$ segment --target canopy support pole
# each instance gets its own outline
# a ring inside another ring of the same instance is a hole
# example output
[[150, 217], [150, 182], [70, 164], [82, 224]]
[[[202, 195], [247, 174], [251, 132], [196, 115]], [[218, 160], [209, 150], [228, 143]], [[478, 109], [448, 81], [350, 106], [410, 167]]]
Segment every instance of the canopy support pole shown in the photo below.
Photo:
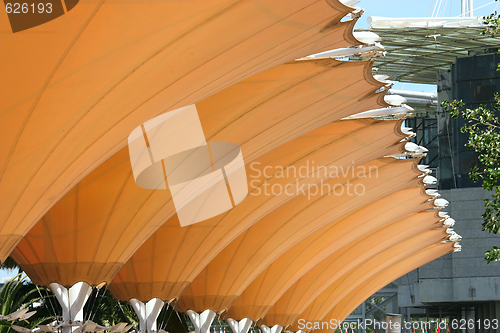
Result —
[[210, 327], [216, 315], [216, 313], [212, 310], [208, 309], [206, 310], [200, 314], [192, 310], [187, 310], [186, 314], [187, 313], [190, 319], [194, 326], [197, 333], [209, 333], [210, 331]]
[[139, 319], [139, 328], [140, 332], [157, 332], [157, 319], [164, 305], [164, 303], [161, 299], [157, 298], [153, 298], [146, 303], [144, 303], [136, 299], [131, 299], [129, 302], [133, 308], [137, 315]]
[[273, 327], [269, 328], [269, 327], [265, 325], [261, 325], [260, 327], [263, 332], [264, 333], [281, 333], [281, 332], [283, 329], [284, 328], [280, 325], [274, 325]]
[[253, 322], [251, 319], [247, 318], [243, 318], [242, 320], [238, 321], [228, 317], [227, 321], [231, 328], [233, 332], [234, 333], [247, 333], [249, 330]]
[[[49, 287], [55, 295], [62, 308], [62, 316], [63, 322], [71, 324], [71, 323], [76, 321], [83, 322], [83, 308], [92, 291], [92, 287], [85, 282], [78, 282], [68, 289], [57, 283], [51, 283]], [[79, 326], [62, 325], [62, 333], [70, 333]]]

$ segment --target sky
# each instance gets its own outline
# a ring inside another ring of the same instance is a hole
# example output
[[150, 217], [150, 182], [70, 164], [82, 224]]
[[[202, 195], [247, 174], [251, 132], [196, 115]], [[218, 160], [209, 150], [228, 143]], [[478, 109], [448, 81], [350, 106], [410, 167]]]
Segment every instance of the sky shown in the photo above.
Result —
[[[368, 28], [367, 19], [370, 16], [389, 17], [393, 18], [412, 17], [426, 17], [430, 16], [451, 17], [455, 17], [461, 15], [461, 0], [368, 0], [362, 0], [354, 6], [363, 8], [366, 12], [358, 21], [355, 28]], [[473, 6], [474, 10], [473, 12], [474, 16], [487, 16], [496, 10], [500, 12], [500, 1], [486, 0], [473, 0]], [[415, 84], [405, 83], [407, 84], [396, 83], [393, 89], [400, 90], [406, 90], [424, 92], [436, 92], [436, 86], [430, 85]], [[436, 4], [440, 2], [441, 6], [439, 12], [440, 15], [432, 15]]]
[[[361, 0], [354, 6], [363, 8], [366, 12], [358, 21], [356, 28], [367, 28], [366, 18], [370, 16], [393, 17], [391, 18], [402, 17], [425, 17], [432, 16], [434, 5], [440, 0]], [[490, 14], [498, 6], [497, 10], [500, 10], [500, 2], [491, 0], [473, 0], [474, 16], [485, 16]], [[441, 4], [440, 14], [444, 13], [443, 17], [453, 17], [461, 15], [461, 0], [441, 0]], [[484, 8], [476, 9], [485, 5]]]
[[[355, 28], [369, 28], [366, 19], [368, 16], [395, 17], [425, 17], [432, 16], [435, 3], [440, 1], [440, 0], [361, 0], [356, 6], [364, 9], [365, 13], [358, 21]], [[486, 0], [474, 0], [474, 16], [485, 16], [490, 14], [496, 9], [500, 11], [500, 1]], [[441, 16], [453, 17], [460, 15], [461, 5], [461, 0], [441, 0], [442, 5], [440, 11]], [[396, 83], [393, 89], [429, 92], [436, 92], [436, 87], [431, 85], [409, 84]], [[16, 275], [16, 271], [0, 269], [0, 282], [4, 281], [5, 279]]]

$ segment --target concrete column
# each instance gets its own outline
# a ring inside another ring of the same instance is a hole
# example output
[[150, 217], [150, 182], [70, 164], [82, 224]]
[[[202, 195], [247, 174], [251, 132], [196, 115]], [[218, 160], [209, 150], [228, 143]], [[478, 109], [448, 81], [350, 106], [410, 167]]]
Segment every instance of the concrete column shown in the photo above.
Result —
[[[411, 322], [411, 308], [409, 307], [407, 307], [407, 321], [410, 322]], [[405, 331], [408, 333], [411, 333], [411, 329], [406, 329], [405, 327]]]
[[495, 301], [495, 316], [494, 318], [499, 320], [499, 326], [495, 331], [495, 333], [500, 333], [500, 301]]
[[[488, 303], [483, 304], [485, 305], [480, 306], [482, 309], [482, 318], [483, 324], [485, 319], [489, 319], [489, 307]], [[484, 333], [491, 333], [491, 329], [489, 327], [488, 329], [484, 328]]]
[[[458, 327], [462, 326], [461, 325], [460, 320], [465, 319], [467, 322], [467, 311], [464, 306], [463, 308], [462, 306], [462, 319], [461, 317], [458, 321]], [[459, 332], [462, 333], [468, 333], [467, 330], [467, 325], [465, 325], [465, 329], [459, 329]]]
[[70, 333], [78, 327], [68, 325], [72, 322], [76, 321], [83, 322], [83, 308], [92, 291], [92, 287], [85, 282], [78, 282], [68, 289], [57, 283], [51, 283], [49, 287], [55, 295], [62, 308], [62, 318], [63, 322], [67, 322], [68, 324], [62, 327], [62, 333]]
[[[470, 319], [475, 320], [476, 316], [477, 316], [476, 312], [476, 307], [475, 307], [471, 310], [472, 312], [470, 316]], [[474, 328], [470, 331], [475, 333], [479, 332], [477, 330], [478, 328], [477, 323], [478, 322], [474, 323]]]
[[485, 333], [484, 324], [484, 310], [483, 306], [479, 305], [478, 307], [477, 305], [476, 318], [476, 324], [478, 321], [482, 324], [480, 326], [477, 330], [476, 329], [477, 333]]
[[449, 321], [450, 319], [449, 326], [450, 333], [458, 333], [457, 330], [452, 327], [452, 323], [454, 323], [454, 319], [455, 320], [458, 318], [451, 316], [450, 315]]
[[265, 325], [261, 325], [260, 327], [263, 333], [281, 333], [283, 329], [284, 328], [280, 325], [274, 325], [273, 327], [269, 327]]
[[216, 315], [216, 313], [212, 310], [208, 309], [206, 310], [200, 314], [192, 310], [187, 310], [186, 312], [189, 317], [195, 328], [196, 333], [210, 333], [210, 327]]
[[253, 323], [253, 321], [249, 318], [243, 318], [242, 320], [238, 321], [228, 317], [227, 322], [230, 326], [233, 332], [234, 333], [248, 333], [248, 332], [251, 327]]
[[[490, 312], [489, 317], [490, 321], [494, 319], [498, 319], [500, 320], [497, 316], [496, 318], [496, 310], [495, 303], [497, 302], [489, 302], [490, 308]], [[495, 329], [491, 328], [490, 332], [492, 333], [496, 333], [498, 331]]]
[[[361, 309], [363, 321], [364, 324], [366, 321], [366, 304], [364, 301], [361, 306]], [[360, 333], [366, 333], [366, 328], [363, 324], [362, 332]]]
[[[485, 302], [481, 307], [482, 307], [482, 320], [483, 324], [485, 319], [491, 320], [490, 319], [490, 313], [489, 306], [489, 302]], [[491, 333], [493, 332], [490, 327], [489, 329], [484, 328], [484, 332], [487, 333]]]
[[157, 319], [160, 312], [163, 307], [164, 303], [160, 298], [154, 298], [146, 303], [144, 303], [136, 299], [131, 299], [129, 302], [136, 313], [139, 319], [139, 330], [142, 332], [157, 332]]

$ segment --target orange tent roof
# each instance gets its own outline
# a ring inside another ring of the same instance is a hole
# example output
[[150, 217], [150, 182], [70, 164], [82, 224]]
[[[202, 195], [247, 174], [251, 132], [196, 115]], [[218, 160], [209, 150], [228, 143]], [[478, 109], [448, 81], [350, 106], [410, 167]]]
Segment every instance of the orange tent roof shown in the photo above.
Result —
[[[446, 254], [454, 251], [454, 242], [447, 243], [437, 243], [415, 253], [410, 255], [373, 276], [367, 281], [358, 285], [348, 294], [342, 298], [342, 300], [336, 303], [330, 303], [330, 300], [326, 300], [321, 310], [315, 310], [311, 307], [299, 317], [305, 321], [328, 321], [331, 319], [336, 319], [342, 321], [361, 303], [378, 290], [399, 277], [425, 264]], [[325, 333], [333, 333], [334, 330], [319, 329], [314, 331]], [[293, 330], [299, 329], [298, 322], [293, 325]], [[325, 310], [331, 309], [326, 315]], [[318, 316], [323, 316], [320, 320]]]
[[[405, 216], [354, 241], [310, 270], [287, 291], [270, 310], [262, 322], [271, 326], [278, 324], [285, 326], [293, 324], [297, 318], [307, 307], [314, 300], [331, 285], [342, 279], [347, 274], [346, 282], [354, 282], [350, 271], [359, 266], [365, 267], [376, 265], [384, 267], [389, 264], [396, 258], [403, 258], [416, 249], [428, 246], [440, 241], [448, 235], [444, 229], [435, 229], [440, 218], [435, 216], [435, 211], [422, 211]], [[355, 271], [366, 277], [370, 277], [370, 270], [359, 270]], [[342, 289], [335, 289], [335, 294], [338, 295]]]
[[[78, 266], [83, 262], [88, 266], [81, 271], [75, 268], [64, 272], [75, 272], [62, 280], [66, 286], [82, 280], [94, 284], [110, 281], [119, 268], [158, 227], [175, 212], [169, 191], [153, 191], [140, 188], [134, 183], [125, 147], [96, 169], [60, 201], [84, 200], [92, 203], [85, 210], [81, 210], [81, 204], [72, 206], [61, 203], [54, 206], [41, 221], [46, 220], [51, 216], [52, 222], [44, 233], [40, 226], [32, 230], [18, 246], [13, 256], [27, 272], [37, 267], [42, 271], [46, 269], [41, 263], [56, 265], [60, 263]], [[222, 140], [232, 141], [245, 147], [247, 152], [263, 153], [276, 132], [285, 132], [274, 145], [280, 144], [305, 130], [302, 121], [298, 125], [290, 118], [301, 117], [309, 127], [321, 125], [321, 118], [310, 120], [312, 110], [304, 112], [304, 105], [296, 104], [280, 114], [264, 116], [261, 112], [269, 109], [279, 95], [294, 95], [296, 86], [308, 92], [309, 101], [316, 101], [318, 88], [309, 82], [318, 82], [318, 71], [325, 79], [337, 72], [347, 80], [351, 78], [356, 89], [364, 86], [367, 96], [366, 103], [375, 104], [380, 97], [374, 93], [372, 84], [367, 84], [363, 77], [343, 74], [360, 70], [362, 74], [371, 64], [361, 63], [353, 64], [329, 61], [299, 62], [282, 65], [258, 75], [260, 80], [250, 79], [235, 85], [243, 88], [224, 90], [199, 103], [198, 108], [201, 120], [210, 136]], [[326, 134], [322, 140], [315, 136], [327, 132], [330, 128], [324, 128], [306, 139], [299, 140], [282, 149], [284, 155], [298, 152], [297, 157], [302, 153], [301, 147], [318, 148], [330, 140], [338, 140], [343, 133], [367, 127], [364, 138], [351, 137], [351, 142], [344, 140], [342, 144], [350, 143], [354, 140], [363, 140], [347, 149], [360, 149], [360, 143], [370, 148], [371, 135], [378, 127], [369, 128], [370, 121], [347, 122], [336, 134]], [[345, 98], [350, 97], [352, 106], [345, 105], [345, 109], [326, 106], [315, 108], [330, 119], [344, 116], [347, 109], [354, 113], [357, 104], [357, 91], [345, 91]], [[92, 251], [75, 243], [75, 252], [66, 252], [64, 246], [77, 236], [95, 239], [94, 257], [87, 257]], [[255, 133], [257, 140], [247, 140], [240, 133], [237, 113], [234, 108], [247, 119], [249, 133]], [[275, 94], [258, 94], [259, 98], [248, 104], [246, 95], [237, 93], [242, 89], [259, 91], [262, 85], [257, 82], [265, 82], [266, 90]], [[41, 272], [32, 272], [31, 277], [36, 283], [47, 284], [63, 277]], [[59, 256], [42, 256], [34, 254], [46, 251], [38, 247], [46, 247], [49, 243], [51, 247], [60, 247]], [[58, 220], [57, 216], [69, 215], [76, 216], [74, 229], [67, 229], [65, 218]], [[92, 190], [101, 193], [109, 192], [115, 187], [114, 193], [108, 193], [105, 201], [96, 200]], [[181, 234], [191, 229], [181, 228], [175, 216], [171, 219]], [[228, 99], [235, 103], [230, 106], [218, 106], [214, 101], [224, 101]], [[380, 132], [381, 139], [393, 138], [395, 132]], [[259, 161], [261, 164], [274, 159], [275, 153]], [[212, 114], [219, 114], [224, 111], [218, 122], [212, 121]], [[108, 267], [93, 270], [97, 276], [88, 273], [89, 267]], [[36, 239], [46, 239], [38, 245], [30, 244]], [[64, 231], [58, 238], [52, 230]], [[123, 233], [114, 232], [120, 223]], [[386, 153], [385, 146], [381, 146], [379, 153]], [[91, 225], [101, 229], [100, 234], [93, 229]], [[309, 71], [309, 75], [304, 78], [304, 70]], [[219, 122], [227, 125], [218, 129]], [[286, 80], [293, 73], [297, 77]], [[274, 160], [276, 166], [283, 161]], [[87, 193], [79, 190], [88, 187]], [[283, 81], [289, 81], [288, 85], [283, 86]], [[234, 225], [227, 225], [235, 232]], [[102, 211], [108, 211], [107, 215], [101, 215]], [[57, 237], [57, 243], [51, 237]], [[121, 184], [116, 189], [114, 184]], [[273, 128], [272, 121], [277, 122]], [[253, 105], [258, 102], [259, 108]]]
[[[321, 127], [287, 143], [260, 157], [246, 167], [249, 180], [250, 192], [245, 201], [226, 213], [191, 226], [181, 227], [175, 216], [169, 220], [149, 239], [137, 251], [121, 270], [110, 285], [110, 289], [115, 296], [124, 300], [134, 298], [145, 300], [156, 297], [168, 300], [179, 297], [186, 287], [217, 253], [230, 243], [236, 236], [266, 215], [299, 194], [294, 185], [288, 193], [276, 193], [279, 195], [265, 195], [265, 189], [277, 185], [283, 188], [288, 184], [298, 182], [298, 188], [319, 182], [324, 175], [319, 175], [309, 167], [309, 173], [296, 177], [291, 171], [289, 177], [277, 177], [276, 174], [280, 167], [291, 170], [298, 170], [305, 167], [314, 160], [318, 166], [351, 166], [353, 160], [361, 162], [400, 151], [400, 147], [393, 143], [403, 136], [393, 130], [400, 126], [400, 122], [366, 120], [335, 122]], [[163, 239], [169, 240], [166, 244]]]
[[[129, 162], [127, 149], [125, 147], [86, 177], [61, 200], [84, 200], [93, 203], [83, 210], [80, 205], [69, 206], [61, 203], [53, 207], [42, 220], [51, 217], [52, 222], [44, 232], [40, 225], [28, 234], [12, 255], [26, 271], [32, 271], [37, 266], [40, 272], [29, 275], [36, 283], [47, 284], [63, 277], [43, 272], [45, 263], [58, 267], [58, 263], [78, 266], [85, 262], [83, 271], [73, 268], [64, 272], [75, 272], [61, 280], [66, 286], [82, 280], [96, 285], [104, 281], [109, 282], [120, 267], [156, 229], [175, 213], [169, 191], [153, 191], [140, 188], [134, 183]], [[207, 137], [217, 140], [238, 143], [244, 150], [246, 163], [250, 162], [248, 155], [255, 157], [314, 127], [363, 109], [357, 108], [377, 105], [382, 97], [373, 91], [382, 84], [368, 77], [371, 63], [348, 63], [329, 60], [303, 61], [282, 65], [243, 81], [204, 100], [197, 105], [200, 118]], [[291, 161], [291, 157], [299, 158], [305, 149], [310, 153], [314, 151], [320, 162], [318, 149], [329, 142], [339, 141], [338, 145], [326, 147], [329, 152], [340, 154], [351, 149], [359, 149], [359, 161], [365, 161], [389, 152], [387, 148], [399, 134], [387, 125], [381, 125], [370, 128], [373, 121], [345, 122], [332, 133], [328, 126], [283, 148], [281, 154]], [[96, 239], [93, 258], [87, 256], [91, 251], [81, 248], [75, 243], [75, 252], [66, 252], [63, 247], [76, 235]], [[230, 229], [234, 234], [250, 225], [245, 223], [238, 228], [233, 224], [226, 224], [224, 229], [218, 228], [229, 240], [219, 243], [220, 249], [234, 237], [223, 233]], [[192, 228], [182, 228], [174, 215], [166, 225], [176, 228], [179, 239]], [[280, 154], [274, 151], [272, 155], [256, 161], [263, 165], [268, 162], [275, 166], [287, 161], [274, 159]], [[121, 184], [112, 194], [108, 193], [106, 201], [101, 202], [94, 199], [93, 191], [106, 194], [114, 185]], [[74, 216], [75, 226], [71, 229], [61, 225], [66, 223], [65, 219], [58, 220], [57, 216], [69, 215]], [[45, 256], [35, 255], [49, 250], [41, 247], [60, 247], [59, 256]], [[292, 105], [274, 112], [276, 101], [296, 101]], [[188, 274], [196, 274], [211, 259], [208, 255], [205, 260], [191, 264], [198, 269]], [[372, 135], [378, 130], [382, 145], [373, 150]], [[348, 139], [339, 139], [344, 134], [366, 128], [359, 137], [355, 135]], [[347, 88], [331, 78], [340, 76], [344, 83], [351, 83]], [[54, 243], [55, 231], [50, 228], [64, 231]], [[101, 230], [100, 234], [89, 228], [90, 224]], [[46, 239], [38, 245], [31, 244], [36, 239]], [[123, 233], [114, 232], [119, 222]], [[79, 189], [86, 187], [93, 188], [85, 193]], [[207, 242], [207, 248], [213, 249], [213, 242]], [[246, 132], [240, 123], [245, 118]], [[335, 100], [344, 102], [340, 104], [332, 104]], [[181, 245], [191, 247], [187, 242]], [[96, 275], [88, 273], [89, 268]], [[205, 237], [205, 233], [201, 233], [199, 237]], [[361, 90], [365, 95], [359, 97]], [[171, 236], [176, 234], [170, 229]], [[98, 269], [89, 267], [107, 267]]]
[[[1, 54], [1, 87], [0, 132], [2, 136], [0, 176], [0, 261], [4, 260], [18, 242], [48, 210], [84, 177], [125, 145], [128, 134], [139, 124], [166, 111], [197, 102], [241, 80], [273, 67], [316, 52], [357, 43], [352, 36], [353, 21], [340, 23], [340, 19], [353, 9], [336, 1], [282, 1], [244, 2], [227, 1], [194, 1], [181, 3], [146, 1], [132, 3], [122, 6], [106, 2], [81, 1], [67, 13], [51, 21], [24, 31], [1, 34], [0, 41], [6, 51]], [[10, 31], [7, 15], [1, 15], [0, 26], [3, 31]]]
[[227, 310], [236, 299], [253, 280], [269, 265], [285, 251], [315, 231], [343, 216], [379, 198], [409, 187], [417, 186], [419, 182], [417, 175], [422, 172], [416, 170], [416, 160], [402, 160], [390, 158], [382, 158], [364, 164], [360, 167], [367, 171], [371, 168], [377, 168], [377, 176], [372, 178], [362, 174], [357, 176], [354, 172], [339, 179], [333, 178], [328, 180], [323, 184], [329, 184], [334, 192], [337, 184], [345, 184], [349, 181], [353, 187], [361, 184], [366, 189], [363, 195], [348, 194], [346, 190], [342, 195], [334, 195], [328, 191], [316, 196], [299, 196], [278, 208], [260, 220], [221, 251], [207, 266], [190, 285], [180, 298], [179, 303], [181, 309], [189, 309], [197, 311], [202, 311], [207, 308], [217, 311]]
[[[147, 300], [156, 297], [166, 300], [177, 298], [184, 309], [225, 311], [235, 302], [234, 315], [263, 317], [266, 324], [292, 325], [302, 311], [308, 317], [322, 317], [332, 308], [340, 315], [369, 289], [358, 289], [372, 276], [374, 285], [436, 254], [428, 249], [444, 252], [434, 244], [442, 240], [446, 232], [435, 229], [426, 195], [416, 189], [421, 183], [415, 161], [385, 157], [403, 151], [401, 122], [367, 120], [338, 121], [347, 116], [385, 105], [382, 95], [374, 92], [384, 84], [371, 76], [372, 62], [341, 62], [330, 59], [292, 61], [306, 55], [358, 43], [351, 34], [355, 21], [339, 22], [352, 9], [336, 0], [307, 0], [250, 2], [228, 1], [206, 2], [196, 1], [187, 3], [146, 2], [120, 6], [82, 1], [65, 14], [42, 25], [0, 37], [10, 52], [2, 55], [2, 135], [0, 178], [0, 260], [4, 260], [16, 246], [12, 255], [36, 284], [60, 283], [67, 286], [83, 280], [91, 284], [114, 281], [109, 288], [118, 298]], [[199, 223], [180, 228], [169, 191], [146, 190], [135, 185], [125, 144], [128, 134], [140, 124], [169, 110], [195, 103], [207, 142], [226, 141], [239, 145], [243, 152], [250, 191], [246, 200], [228, 212]], [[350, 188], [363, 187], [363, 195], [337, 194], [335, 186]], [[318, 171], [318, 166], [341, 169], [342, 178]], [[306, 175], [283, 176], [283, 168], [306, 169]], [[413, 256], [407, 266], [399, 266], [404, 257], [416, 251], [425, 255]], [[266, 297], [252, 298], [249, 294], [256, 289]], [[370, 228], [357, 221], [361, 218], [371, 220]], [[0, 24], [6, 30], [9, 24], [3, 15]], [[268, 188], [281, 188], [281, 192], [268, 194]], [[331, 240], [344, 234], [345, 238], [332, 245]], [[360, 167], [366, 173], [344, 171]], [[291, 274], [283, 280], [281, 274], [287, 268]], [[365, 176], [375, 168], [377, 177]], [[311, 185], [323, 192], [312, 194]], [[347, 234], [354, 224], [360, 229]], [[344, 268], [332, 272], [336, 264]], [[397, 209], [390, 209], [397, 199]], [[285, 190], [296, 184], [291, 193]]]
[[[384, 230], [390, 222], [434, 206], [427, 199], [427, 195], [423, 194], [423, 187], [418, 186], [397, 192], [375, 201], [336, 221], [317, 231], [283, 254], [261, 273], [245, 290], [238, 298], [229, 310], [228, 317], [239, 320], [246, 317], [254, 319], [263, 318], [269, 310], [287, 290], [305, 275], [311, 275], [311, 270], [321, 263], [325, 263], [327, 258], [338, 257], [348, 247], [369, 235], [373, 237], [375, 231]], [[433, 221], [431, 216], [424, 222]], [[395, 229], [391, 227], [387, 232], [391, 232]], [[298, 288], [295, 287], [294, 295]], [[363, 247], [365, 242], [360, 243]], [[383, 238], [374, 238], [378, 240]]]
[[[356, 306], [365, 299], [356, 292], [349, 298], [345, 298], [357, 288], [362, 285], [372, 290], [373, 293], [385, 285], [402, 275], [426, 263], [454, 250], [453, 242], [447, 243], [441, 243], [440, 239], [443, 239], [443, 231], [439, 229], [428, 231], [426, 236], [421, 234], [414, 237], [411, 243], [404, 242], [395, 246], [392, 250], [386, 250], [386, 253], [382, 253], [375, 258], [360, 265], [343, 276], [328, 288], [311, 303], [303, 313], [295, 317], [295, 326], [298, 318], [313, 322], [325, 318], [330, 317], [329, 312], [332, 308], [345, 299], [346, 301], [355, 299]], [[383, 280], [386, 284], [379, 284]], [[335, 319], [341, 319], [336, 317], [331, 317]], [[337, 316], [339, 314], [335, 313], [333, 315]], [[397, 249], [402, 252], [396, 252]]]

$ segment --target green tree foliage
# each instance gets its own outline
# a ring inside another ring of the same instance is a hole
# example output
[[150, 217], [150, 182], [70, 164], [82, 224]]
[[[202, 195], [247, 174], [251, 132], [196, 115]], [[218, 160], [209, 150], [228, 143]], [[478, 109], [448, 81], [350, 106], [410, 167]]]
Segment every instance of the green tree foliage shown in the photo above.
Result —
[[93, 321], [99, 324], [109, 327], [113, 326], [121, 322], [126, 322], [134, 325], [137, 329], [139, 321], [137, 316], [131, 307], [127, 303], [115, 300], [111, 293], [106, 291], [106, 288], [94, 288], [94, 289], [87, 302], [84, 308], [84, 312], [87, 318], [85, 318]]
[[[462, 101], [442, 102], [441, 104], [444, 109], [449, 111], [452, 118], [457, 118], [461, 115], [467, 123], [460, 129], [462, 133], [468, 133], [469, 137], [466, 146], [478, 153], [479, 166], [473, 166], [469, 173], [470, 179], [476, 182], [482, 179], [482, 184], [484, 189], [492, 192], [492, 199], [485, 199], [485, 211], [482, 215], [483, 219], [482, 230], [497, 234], [500, 229], [500, 188], [498, 185], [500, 178], [500, 122], [496, 115], [500, 108], [500, 99], [498, 93], [495, 93], [495, 101], [492, 111], [483, 105], [473, 109], [464, 109], [464, 105]], [[485, 260], [489, 263], [493, 261], [499, 261], [500, 249], [496, 246], [485, 252]]]
[[31, 329], [35, 328], [40, 324], [45, 324], [56, 319], [53, 315], [52, 317], [45, 304], [51, 296], [41, 296], [37, 288], [31, 283], [26, 281], [26, 276], [23, 277], [22, 274], [18, 274], [4, 285], [0, 291], [0, 314], [5, 315], [15, 312], [15, 311], [28, 308], [31, 311], [37, 311], [36, 314], [27, 320], [21, 321], [17, 321], [13, 323], [8, 321], [0, 321], [0, 333], [16, 333], [11, 327], [12, 324], [29, 328]]
[[[121, 322], [126, 322], [134, 325], [135, 330], [139, 330], [139, 320], [136, 314], [129, 304], [129, 303], [116, 300], [110, 292], [106, 292], [101, 287], [101, 290], [94, 289], [94, 290], [85, 306], [84, 311], [88, 319], [105, 326], [110, 327]], [[171, 333], [184, 333], [188, 332], [188, 326], [182, 315], [176, 311], [170, 306], [165, 305], [159, 315], [157, 321], [158, 329], [163, 329]]]
[[10, 257], [8, 257], [2, 265], [1, 264], [2, 269], [7, 269], [12, 270], [17, 269], [20, 274], [22, 271], [22, 270], [18, 264]]
[[[385, 301], [387, 299], [384, 297], [370, 297], [365, 301], [366, 309], [367, 312], [377, 308], [375, 305], [379, 305]], [[373, 319], [380, 322], [385, 321], [385, 311], [384, 313], [386, 306], [382, 307], [384, 311], [379, 309], [375, 311], [373, 315]]]
[[[473, 150], [478, 153], [478, 159], [481, 165], [471, 167], [469, 174], [471, 180], [476, 182], [482, 179], [482, 185], [485, 190], [492, 192], [492, 199], [485, 199], [485, 213], [482, 215], [483, 219], [482, 230], [496, 234], [500, 231], [500, 187], [498, 186], [500, 179], [500, 122], [498, 116], [500, 109], [500, 98], [498, 92], [494, 94], [494, 102], [491, 109], [483, 105], [473, 109], [465, 109], [463, 101], [443, 101], [441, 105], [443, 109], [449, 112], [451, 117], [455, 119], [461, 116], [465, 121], [465, 125], [460, 128], [461, 132], [469, 135], [468, 141], [465, 146]], [[500, 31], [500, 16], [495, 12], [484, 19], [484, 23], [487, 27], [482, 33], [495, 37]], [[493, 261], [500, 261], [500, 248], [494, 246], [493, 248], [485, 252], [485, 260], [489, 263]], [[500, 68], [496, 69], [500, 74]]]
[[[17, 333], [11, 327], [12, 324], [32, 329], [36, 328], [40, 324], [46, 324], [55, 320], [61, 320], [60, 314], [62, 310], [56, 299], [50, 290], [46, 288], [38, 288], [20, 273], [7, 282], [0, 290], [0, 314], [5, 315], [27, 308], [31, 311], [34, 310], [38, 312], [27, 320], [13, 322], [0, 320], [0, 333]], [[84, 308], [85, 320], [91, 320], [99, 324], [109, 327], [122, 322], [133, 324], [134, 328], [138, 330], [139, 321], [137, 316], [131, 307], [127, 302], [118, 301], [104, 288], [99, 289], [95, 288], [89, 298]], [[158, 327], [172, 333], [188, 333], [188, 325], [182, 313], [179, 313], [170, 306], [165, 306], [158, 317]], [[14, 265], [8, 268], [19, 268]]]
[[[488, 34], [490, 37], [494, 38], [500, 31], [500, 17], [497, 13], [496, 11], [488, 16], [483, 18], [483, 24], [486, 24], [486, 29], [481, 33], [484, 35]], [[499, 0], [494, 0], [497, 1]]]
[[[172, 306], [165, 305], [158, 317], [158, 322], [159, 328], [163, 329], [171, 333], [185, 333], [189, 332], [187, 316], [184, 313], [176, 311]], [[222, 332], [225, 328], [226, 333], [231, 333], [231, 331], [228, 324], [216, 318], [214, 321], [214, 325], [217, 326], [219, 331], [222, 326]]]

